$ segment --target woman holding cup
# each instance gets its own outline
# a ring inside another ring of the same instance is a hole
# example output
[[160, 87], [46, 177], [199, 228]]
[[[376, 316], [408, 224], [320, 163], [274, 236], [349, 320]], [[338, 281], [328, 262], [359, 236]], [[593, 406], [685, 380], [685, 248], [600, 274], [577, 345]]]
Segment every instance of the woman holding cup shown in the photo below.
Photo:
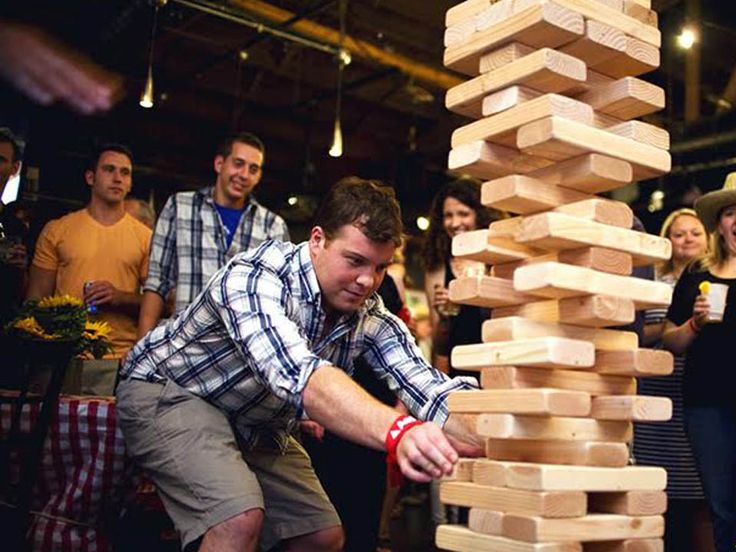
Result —
[[686, 428], [711, 513], [717, 552], [733, 552], [736, 541], [736, 384], [736, 358], [734, 354], [734, 340], [736, 336], [736, 172], [728, 175], [723, 189], [706, 194], [695, 203], [695, 210], [710, 234], [710, 251], [685, 270], [675, 288], [663, 336], [663, 345], [675, 354], [686, 354], [683, 393]]

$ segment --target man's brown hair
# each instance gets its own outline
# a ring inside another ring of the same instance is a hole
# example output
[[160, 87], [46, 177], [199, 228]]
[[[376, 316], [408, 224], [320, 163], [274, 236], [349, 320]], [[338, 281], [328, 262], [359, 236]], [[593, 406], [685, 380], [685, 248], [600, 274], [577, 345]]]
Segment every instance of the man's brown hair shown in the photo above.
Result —
[[316, 214], [314, 223], [323, 229], [328, 239], [332, 239], [344, 225], [351, 224], [355, 226], [367, 237], [373, 241], [381, 243], [391, 242], [397, 247], [401, 245], [402, 233], [401, 211], [393, 189], [376, 180], [367, 180], [352, 175], [339, 180], [328, 192]]

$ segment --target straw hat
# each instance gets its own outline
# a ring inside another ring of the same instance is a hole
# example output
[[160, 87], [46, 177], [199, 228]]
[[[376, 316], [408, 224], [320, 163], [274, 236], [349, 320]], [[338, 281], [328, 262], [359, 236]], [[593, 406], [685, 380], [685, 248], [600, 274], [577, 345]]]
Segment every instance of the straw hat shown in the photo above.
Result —
[[720, 212], [726, 207], [736, 204], [736, 172], [732, 172], [726, 176], [723, 189], [707, 193], [695, 201], [694, 208], [709, 233], [716, 229]]

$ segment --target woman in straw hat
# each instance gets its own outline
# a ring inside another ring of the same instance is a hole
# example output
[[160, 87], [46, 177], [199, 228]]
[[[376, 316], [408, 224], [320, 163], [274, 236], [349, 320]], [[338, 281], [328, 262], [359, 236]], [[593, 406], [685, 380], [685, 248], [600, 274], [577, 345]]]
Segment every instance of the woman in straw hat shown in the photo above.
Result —
[[[734, 353], [734, 339], [736, 335], [736, 172], [728, 175], [723, 189], [706, 194], [695, 203], [695, 209], [710, 234], [710, 251], [684, 271], [675, 288], [672, 303], [669, 309], [663, 339], [664, 346], [675, 354], [686, 354], [683, 394], [686, 428], [689, 437], [713, 520], [716, 548], [718, 552], [733, 552], [736, 541], [736, 395], [736, 357]], [[728, 288], [722, 320], [713, 322], [713, 306], [707, 295], [707, 289], [713, 284], [725, 284]]]

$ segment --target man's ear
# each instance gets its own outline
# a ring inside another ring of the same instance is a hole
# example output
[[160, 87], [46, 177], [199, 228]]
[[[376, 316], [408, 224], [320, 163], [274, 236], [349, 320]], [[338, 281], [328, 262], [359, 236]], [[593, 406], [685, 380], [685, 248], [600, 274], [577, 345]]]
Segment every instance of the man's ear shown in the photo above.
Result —
[[213, 164], [214, 169], [217, 174], [220, 174], [222, 166], [224, 162], [225, 158], [221, 155], [217, 154], [214, 159]]
[[93, 185], [94, 181], [94, 171], [87, 169], [84, 174], [86, 183], [91, 187]]
[[315, 252], [321, 248], [325, 244], [326, 240], [326, 236], [323, 229], [319, 226], [313, 226], [310, 232], [309, 245], [310, 251]]

